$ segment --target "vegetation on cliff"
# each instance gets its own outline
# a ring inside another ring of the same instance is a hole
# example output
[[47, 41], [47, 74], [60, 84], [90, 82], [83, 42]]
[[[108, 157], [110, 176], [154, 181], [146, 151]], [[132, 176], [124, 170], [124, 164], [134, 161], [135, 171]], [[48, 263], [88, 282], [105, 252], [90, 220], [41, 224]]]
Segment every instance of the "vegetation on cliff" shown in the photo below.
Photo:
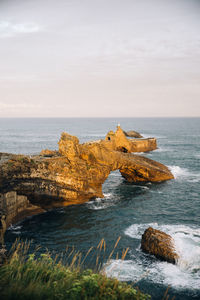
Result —
[[48, 299], [53, 300], [72, 299], [76, 300], [83, 299], [87, 300], [92, 299], [113, 299], [111, 300], [122, 299], [144, 300], [152, 298], [129, 285], [121, 282], [116, 279], [106, 277], [105, 273], [89, 270], [90, 269], [84, 270], [82, 263], [83, 263], [85, 258], [81, 261], [79, 252], [69, 256], [71, 256], [70, 263], [65, 263], [62, 261], [51, 257], [49, 253], [41, 254], [36, 258], [35, 253], [27, 255], [27, 244], [22, 244], [18, 243], [17, 246], [8, 259], [0, 269], [0, 295], [1, 299], [10, 300], [23, 300], [27, 299], [36, 300]]

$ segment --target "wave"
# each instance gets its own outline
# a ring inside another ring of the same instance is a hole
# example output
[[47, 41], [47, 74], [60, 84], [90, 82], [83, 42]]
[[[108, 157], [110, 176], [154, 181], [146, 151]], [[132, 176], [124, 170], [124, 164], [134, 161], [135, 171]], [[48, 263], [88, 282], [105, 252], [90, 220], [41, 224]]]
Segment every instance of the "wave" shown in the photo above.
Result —
[[160, 147], [152, 151], [155, 152], [170, 152], [174, 150], [171, 148], [166, 148]]
[[22, 227], [22, 225], [11, 225], [8, 229], [8, 230], [13, 231], [20, 230]]
[[121, 281], [138, 281], [138, 279], [142, 277], [144, 273], [144, 271], [142, 266], [136, 263], [131, 260], [123, 260], [119, 259], [117, 260], [112, 259], [114, 260], [110, 260], [110, 262], [104, 266], [104, 271], [105, 271], [107, 276], [110, 277], [118, 278]]
[[90, 201], [86, 203], [88, 208], [94, 210], [98, 210], [105, 209], [111, 206], [115, 205], [115, 201], [112, 193], [105, 193], [104, 196], [104, 198], [97, 198], [94, 200]]
[[146, 186], [136, 185], [135, 186], [140, 188], [144, 190], [149, 190], [150, 188]]
[[186, 168], [184, 168], [177, 166], [173, 165], [175, 166], [168, 166], [169, 169], [172, 173], [174, 175], [175, 179], [179, 179], [179, 180], [181, 179], [186, 180], [190, 182], [199, 182], [200, 180], [200, 175], [199, 173], [195, 173], [191, 172]]
[[148, 138], [153, 137], [157, 139], [165, 139], [168, 137], [165, 136], [153, 134], [145, 134], [141, 133], [144, 138]]
[[121, 175], [119, 171], [115, 172], [117, 171], [113, 172], [111, 172], [109, 176], [120, 177], [121, 177]]
[[15, 224], [17, 225], [12, 225], [7, 229], [10, 231], [14, 234], [19, 235], [21, 234], [21, 230], [20, 230], [22, 227], [22, 225], [21, 225]]
[[[186, 225], [159, 225], [156, 223], [150, 223], [146, 224], [134, 224], [127, 228], [124, 233], [132, 238], [140, 240], [144, 230], [150, 226], [165, 232], [173, 237], [176, 250], [180, 257], [176, 266], [175, 265], [157, 260], [153, 262], [147, 259], [147, 255], [142, 253], [139, 246], [137, 252], [139, 253], [137, 258], [133, 255], [133, 260], [128, 262], [116, 261], [112, 261], [110, 266], [105, 269], [109, 276], [113, 274], [122, 280], [133, 280], [131, 281], [140, 280], [141, 274], [146, 274], [148, 280], [158, 283], [163, 283], [171, 286], [177, 289], [181, 288], [194, 289], [199, 289], [200, 283], [200, 228], [198, 227]], [[117, 273], [121, 268], [122, 272], [117, 275]], [[136, 269], [135, 273], [130, 270]]]

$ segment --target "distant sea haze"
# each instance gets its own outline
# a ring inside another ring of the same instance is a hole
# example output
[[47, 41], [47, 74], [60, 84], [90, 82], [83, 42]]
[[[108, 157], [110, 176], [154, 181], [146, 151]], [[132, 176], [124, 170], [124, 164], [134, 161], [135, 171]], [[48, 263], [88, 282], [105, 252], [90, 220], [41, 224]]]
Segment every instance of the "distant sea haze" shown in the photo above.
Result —
[[[42, 251], [47, 248], [55, 253], [62, 253], [67, 246], [74, 247], [85, 255], [91, 246], [96, 247], [103, 237], [106, 242], [106, 255], [109, 255], [120, 235], [121, 239], [116, 249], [118, 253], [129, 246], [129, 250], [125, 260], [116, 259], [116, 252], [105, 270], [107, 274], [128, 282], [136, 282], [141, 290], [152, 295], [152, 299], [161, 300], [168, 286], [170, 298], [174, 296], [179, 300], [200, 299], [200, 218], [200, 174], [199, 170], [200, 158], [199, 152], [200, 146], [200, 118], [105, 118], [77, 119], [59, 118], [41, 119], [0, 119], [0, 152], [6, 152], [36, 154], [45, 148], [56, 149], [61, 132], [65, 131], [78, 137], [81, 142], [103, 139], [109, 130], [115, 130], [118, 122], [124, 130], [136, 130], [146, 137], [157, 137], [158, 149], [152, 152], [141, 154], [167, 165], [174, 175], [175, 179], [159, 184], [132, 184], [125, 181], [117, 170], [111, 173], [103, 186], [104, 199], [98, 198], [84, 204], [55, 210], [28, 219], [10, 228], [6, 233], [5, 238], [8, 249], [16, 238], [33, 240], [32, 248], [40, 243]], [[175, 241], [175, 246], [181, 258], [177, 265], [161, 262], [155, 258], [141, 252], [140, 247], [141, 236], [145, 229], [150, 226], [163, 231], [171, 235]], [[91, 254], [86, 262], [87, 266], [92, 268], [95, 264]]]

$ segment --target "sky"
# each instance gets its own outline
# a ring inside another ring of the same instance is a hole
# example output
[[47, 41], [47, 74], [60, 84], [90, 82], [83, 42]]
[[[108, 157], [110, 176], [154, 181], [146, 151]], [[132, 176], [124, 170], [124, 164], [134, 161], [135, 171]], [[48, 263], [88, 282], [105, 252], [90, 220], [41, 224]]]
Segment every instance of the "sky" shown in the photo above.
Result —
[[0, 0], [0, 117], [200, 117], [200, 0], [25, 0]]

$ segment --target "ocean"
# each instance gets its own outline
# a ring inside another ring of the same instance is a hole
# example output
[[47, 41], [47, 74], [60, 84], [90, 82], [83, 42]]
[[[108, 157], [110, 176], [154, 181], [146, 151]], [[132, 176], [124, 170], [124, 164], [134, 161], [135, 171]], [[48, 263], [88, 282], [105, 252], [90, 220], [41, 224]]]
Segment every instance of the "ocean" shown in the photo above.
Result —
[[[142, 155], [158, 161], [168, 166], [176, 178], [163, 183], [132, 184], [125, 181], [117, 170], [111, 173], [103, 186], [104, 199], [96, 199], [81, 205], [67, 207], [54, 210], [29, 218], [18, 224], [12, 226], [6, 231], [5, 239], [8, 249], [16, 238], [32, 240], [32, 246], [39, 245], [43, 248], [47, 248], [50, 252], [61, 253], [68, 247], [74, 247], [85, 255], [90, 247], [96, 247], [101, 239], [106, 239], [106, 255], [111, 252], [118, 238], [121, 237], [111, 261], [103, 266], [107, 275], [116, 277], [123, 281], [132, 283], [143, 291], [152, 295], [152, 299], [161, 299], [169, 285], [169, 297], [175, 296], [177, 300], [200, 299], [200, 118], [77, 118], [65, 118], [11, 119], [1, 118], [0, 123], [0, 152], [35, 154], [46, 148], [57, 149], [57, 145], [61, 132], [65, 131], [78, 137], [81, 143], [85, 141], [103, 139], [109, 130], [115, 130], [118, 122], [124, 130], [135, 130], [139, 132], [145, 137], [156, 137], [159, 149]], [[151, 256], [143, 253], [140, 248], [141, 236], [149, 225], [171, 235], [175, 241], [176, 248], [181, 257], [178, 265], [162, 262]], [[125, 260], [120, 259], [122, 251], [129, 247]], [[87, 259], [86, 263], [88, 267], [93, 267], [95, 261]]]

